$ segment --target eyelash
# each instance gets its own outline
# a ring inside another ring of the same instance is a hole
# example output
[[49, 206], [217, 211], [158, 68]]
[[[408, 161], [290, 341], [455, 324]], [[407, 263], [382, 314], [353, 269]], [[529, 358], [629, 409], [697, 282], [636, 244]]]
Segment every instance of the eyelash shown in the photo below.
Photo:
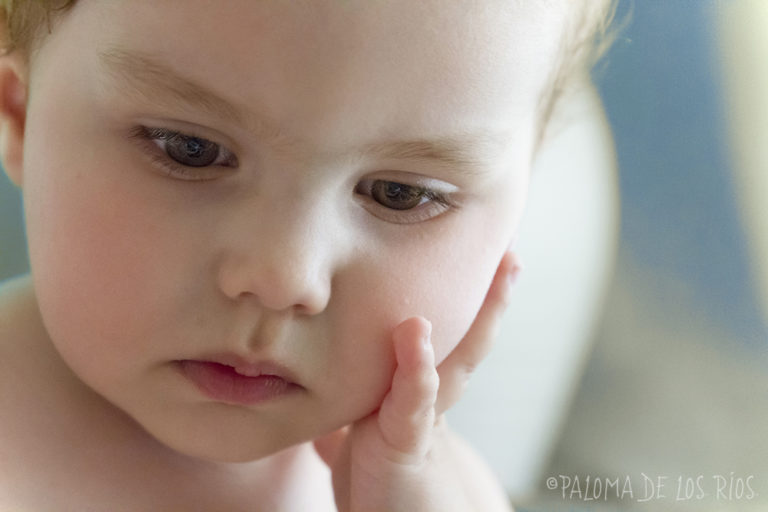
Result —
[[[153, 128], [141, 125], [131, 129], [130, 137], [140, 140], [153, 164], [158, 165], [163, 173], [170, 177], [187, 181], [206, 181], [215, 179], [221, 176], [221, 168], [235, 168], [238, 164], [236, 156], [227, 149], [205, 138], [164, 128]], [[366, 179], [357, 184], [354, 192], [364, 197], [372, 214], [386, 221], [399, 224], [406, 224], [422, 222], [438, 216], [450, 210], [459, 209], [460, 205], [450, 195], [422, 185], [411, 185], [389, 180], [373, 179]], [[222, 152], [227, 157], [224, 164], [211, 164], [203, 166], [187, 166], [176, 161], [168, 155], [167, 149], [159, 146], [157, 141], [169, 141], [178, 137], [194, 138], [215, 144], [220, 149], [215, 160], [219, 160]], [[409, 209], [388, 208], [374, 199], [371, 190], [376, 183], [405, 187], [420, 200], [419, 204]]]

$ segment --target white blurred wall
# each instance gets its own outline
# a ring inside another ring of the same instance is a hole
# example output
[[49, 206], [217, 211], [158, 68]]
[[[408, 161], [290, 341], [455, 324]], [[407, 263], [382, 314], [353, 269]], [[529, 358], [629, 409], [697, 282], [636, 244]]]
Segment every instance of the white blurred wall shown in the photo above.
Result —
[[717, 4], [717, 22], [720, 63], [725, 90], [727, 117], [730, 127], [730, 143], [733, 151], [735, 183], [747, 238], [753, 272], [759, 283], [757, 288], [761, 298], [764, 319], [768, 324], [768, 3], [764, 0], [732, 0]]
[[[618, 20], [628, 20], [608, 58], [607, 70], [598, 81], [613, 128], [620, 168], [622, 207], [621, 248], [592, 357], [585, 371], [562, 434], [544, 475], [577, 475], [582, 479], [631, 477], [636, 489], [643, 486], [642, 473], [669, 479], [667, 498], [643, 502], [614, 496], [606, 502], [583, 502], [563, 499], [559, 490], [549, 491], [541, 477], [538, 496], [522, 505], [529, 511], [617, 510], [710, 512], [768, 510], [768, 358], [766, 311], [766, 229], [768, 194], [766, 189], [768, 118], [768, 52], [768, 3], [763, 0], [621, 0]], [[753, 479], [756, 496], [729, 500], [717, 495], [715, 481], [717, 475]], [[702, 476], [707, 494], [701, 499], [676, 501], [675, 488], [678, 477]], [[755, 294], [762, 294], [762, 309], [758, 309]]]

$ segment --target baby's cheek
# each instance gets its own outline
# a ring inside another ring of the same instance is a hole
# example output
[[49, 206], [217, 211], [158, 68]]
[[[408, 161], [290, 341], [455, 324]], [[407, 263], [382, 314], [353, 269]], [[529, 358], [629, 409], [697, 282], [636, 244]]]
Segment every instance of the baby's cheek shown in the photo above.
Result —
[[408, 247], [388, 248], [350, 267], [337, 279], [331, 315], [343, 329], [334, 329], [345, 342], [334, 349], [338, 356], [337, 361], [344, 361], [348, 364], [347, 375], [348, 384], [365, 383], [374, 396], [387, 392], [394, 366], [393, 330], [403, 321], [414, 316], [425, 317], [432, 325], [432, 342], [435, 349], [436, 363], [442, 362], [464, 337], [472, 324], [483, 302], [505, 247], [504, 243], [488, 244], [484, 240], [503, 240], [498, 233], [475, 233], [476, 229], [459, 232], [463, 244], [447, 243], [421, 244], [416, 251]]
[[394, 326], [406, 319], [415, 316], [422, 316], [432, 324], [432, 335], [431, 340], [435, 351], [436, 363], [442, 362], [466, 335], [482, 305], [496, 269], [496, 260], [494, 256], [482, 261], [469, 259], [462, 261], [455, 260], [449, 265], [443, 265], [441, 270], [428, 270], [430, 265], [425, 265], [415, 274], [417, 277], [397, 288], [400, 292], [399, 296], [394, 294], [390, 298], [391, 324]]
[[[445, 306], [434, 311], [431, 317], [424, 314], [425, 318], [431, 321], [433, 327], [432, 334], [432, 342], [435, 352], [436, 364], [440, 364], [456, 347], [464, 337], [472, 324], [483, 300], [486, 291], [478, 288], [470, 295], [465, 293], [454, 297], [446, 301], [441, 301]], [[450, 304], [446, 302], [456, 301]]]
[[435, 351], [436, 363], [440, 364], [463, 339], [471, 327], [479, 311], [483, 304], [501, 258], [502, 249], [481, 259], [467, 259], [463, 262], [458, 261], [455, 267], [438, 278], [442, 286], [431, 287], [432, 293], [422, 298], [422, 315], [433, 324], [432, 341]]

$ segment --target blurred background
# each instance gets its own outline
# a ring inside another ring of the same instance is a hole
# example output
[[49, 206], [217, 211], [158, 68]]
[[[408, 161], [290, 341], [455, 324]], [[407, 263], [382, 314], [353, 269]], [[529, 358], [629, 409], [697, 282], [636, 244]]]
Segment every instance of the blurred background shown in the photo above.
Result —
[[[594, 75], [615, 140], [621, 207], [620, 237], [615, 268], [591, 342], [592, 350], [538, 479], [519, 502], [518, 510], [688, 510], [747, 511], [768, 509], [768, 282], [768, 65], [768, 2], [761, 0], [621, 1], [615, 19], [626, 26]], [[605, 491], [606, 480], [619, 479], [619, 489], [629, 476], [635, 497]], [[660, 499], [658, 486], [649, 485], [645, 475], [658, 484], [658, 477], [665, 477]], [[581, 493], [573, 492], [578, 475]]]
[[[606, 117], [595, 110], [594, 98], [586, 94], [583, 104], [592, 109], [588, 120], [561, 138], [540, 161], [519, 245], [524, 267], [500, 341], [452, 415], [452, 423], [474, 443], [501, 476], [520, 511], [696, 510], [745, 511], [768, 509], [768, 238], [768, 118], [768, 2], [761, 0], [620, 0], [616, 19], [624, 28], [594, 74]], [[2, 176], [0, 183], [0, 280], [27, 271], [20, 193]], [[629, 479], [633, 495], [605, 489], [605, 482], [618, 480], [621, 492]], [[613, 145], [605, 131], [611, 127]]]

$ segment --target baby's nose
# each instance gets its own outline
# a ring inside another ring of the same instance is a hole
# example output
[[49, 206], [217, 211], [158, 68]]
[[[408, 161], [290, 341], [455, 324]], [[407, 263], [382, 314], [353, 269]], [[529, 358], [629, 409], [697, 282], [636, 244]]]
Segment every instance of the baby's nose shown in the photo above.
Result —
[[311, 315], [320, 313], [325, 309], [330, 298], [333, 269], [333, 245], [311, 220], [270, 225], [251, 230], [249, 234], [253, 238], [245, 243], [241, 242], [229, 254], [219, 270], [220, 288], [226, 296], [233, 300], [256, 300], [262, 307], [277, 311], [294, 310], [298, 313]]

